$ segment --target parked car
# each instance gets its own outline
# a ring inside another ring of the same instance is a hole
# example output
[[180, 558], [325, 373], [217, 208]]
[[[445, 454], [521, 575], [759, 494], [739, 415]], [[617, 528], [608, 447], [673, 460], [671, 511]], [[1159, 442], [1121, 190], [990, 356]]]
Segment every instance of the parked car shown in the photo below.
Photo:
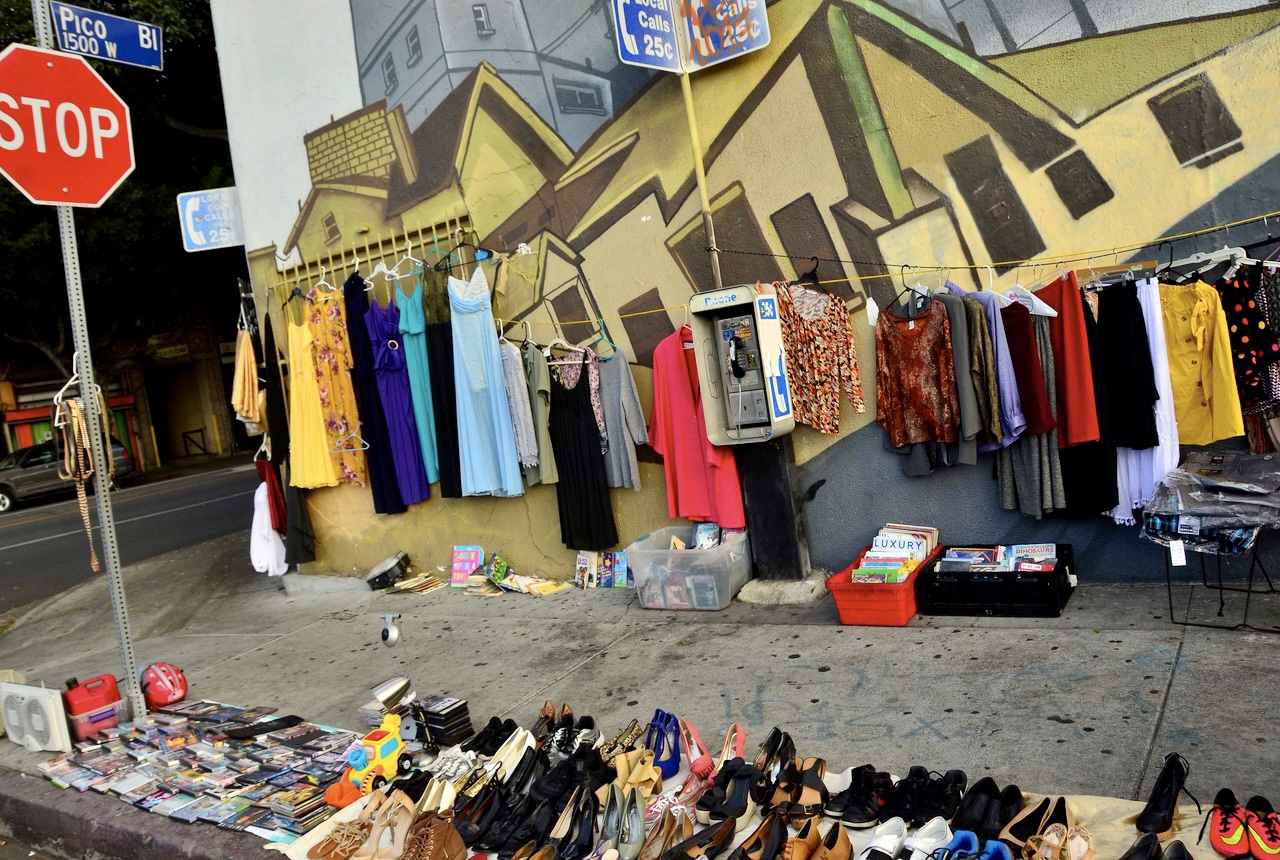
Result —
[[[52, 441], [17, 450], [0, 461], [0, 514], [12, 509], [17, 502], [48, 495], [63, 494], [74, 491], [74, 483], [59, 478], [58, 473], [62, 458], [58, 443]], [[111, 442], [116, 481], [133, 473], [136, 469], [132, 456], [120, 441], [113, 438]]]

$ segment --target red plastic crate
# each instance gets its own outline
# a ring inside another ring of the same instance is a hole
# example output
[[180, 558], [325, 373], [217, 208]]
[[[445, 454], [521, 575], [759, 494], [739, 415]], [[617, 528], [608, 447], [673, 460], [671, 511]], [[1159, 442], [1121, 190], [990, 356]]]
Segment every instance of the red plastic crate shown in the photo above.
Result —
[[841, 624], [865, 626], [905, 626], [916, 613], [915, 579], [917, 571], [933, 562], [938, 555], [940, 546], [914, 569], [903, 582], [888, 584], [852, 582], [852, 573], [871, 546], [867, 546], [848, 567], [826, 579], [826, 586], [833, 596]]

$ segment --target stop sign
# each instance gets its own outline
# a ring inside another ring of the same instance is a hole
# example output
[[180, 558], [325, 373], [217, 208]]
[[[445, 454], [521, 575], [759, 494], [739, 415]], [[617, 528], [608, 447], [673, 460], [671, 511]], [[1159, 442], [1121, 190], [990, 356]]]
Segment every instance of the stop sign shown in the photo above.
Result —
[[12, 43], [0, 53], [0, 172], [34, 203], [98, 207], [135, 168], [129, 108], [82, 57]]

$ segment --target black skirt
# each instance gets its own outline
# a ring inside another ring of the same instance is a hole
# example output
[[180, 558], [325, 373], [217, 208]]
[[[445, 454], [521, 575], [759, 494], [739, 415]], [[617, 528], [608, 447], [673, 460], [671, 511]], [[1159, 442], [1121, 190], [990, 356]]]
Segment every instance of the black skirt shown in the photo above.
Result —
[[616, 546], [618, 540], [607, 482], [604, 457], [590, 397], [590, 382], [585, 365], [574, 388], [566, 389], [556, 376], [552, 374], [549, 429], [559, 475], [556, 487], [563, 543], [570, 548], [580, 550], [604, 550]]

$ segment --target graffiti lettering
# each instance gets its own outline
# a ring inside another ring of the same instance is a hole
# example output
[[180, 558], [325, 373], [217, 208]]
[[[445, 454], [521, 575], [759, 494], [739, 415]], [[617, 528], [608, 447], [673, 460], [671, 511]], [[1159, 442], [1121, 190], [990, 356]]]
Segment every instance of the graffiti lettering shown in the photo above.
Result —
[[681, 10], [689, 40], [688, 60], [692, 65], [702, 66], [726, 56], [753, 50], [764, 37], [764, 29], [757, 15], [760, 0], [724, 0], [714, 3], [703, 0], [683, 0]]

